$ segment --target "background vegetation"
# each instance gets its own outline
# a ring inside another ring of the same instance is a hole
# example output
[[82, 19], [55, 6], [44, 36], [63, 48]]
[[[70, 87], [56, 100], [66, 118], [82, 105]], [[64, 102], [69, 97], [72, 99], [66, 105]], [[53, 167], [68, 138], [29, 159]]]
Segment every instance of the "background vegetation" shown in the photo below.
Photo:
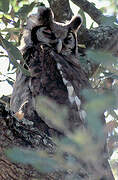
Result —
[[[94, 91], [85, 91], [83, 92], [86, 97], [88, 101], [85, 107], [87, 114], [87, 118], [90, 134], [87, 132], [85, 133], [81, 132], [71, 135], [67, 138], [63, 139], [62, 142], [55, 142], [59, 144], [59, 150], [56, 157], [52, 160], [48, 156], [45, 161], [46, 154], [42, 153], [42, 155], [37, 153], [26, 150], [18, 150], [17, 148], [7, 151], [8, 156], [13, 160], [18, 162], [27, 163], [31, 164], [38, 169], [43, 172], [48, 172], [61, 168], [65, 169], [72, 168], [76, 173], [76, 163], [77, 163], [73, 157], [74, 156], [76, 157], [79, 152], [79, 155], [84, 157], [88, 155], [89, 151], [89, 157], [88, 161], [95, 162], [97, 157], [96, 150], [93, 144], [92, 136], [96, 136], [98, 140], [98, 144], [100, 143], [103, 137], [103, 125], [101, 124], [99, 115], [104, 112], [107, 124], [107, 127], [104, 127], [104, 131], [108, 133], [108, 138], [109, 160], [112, 154], [117, 155], [118, 141], [118, 72], [118, 48], [117, 44], [118, 34], [113, 33], [118, 31], [118, 22], [117, 18], [118, 14], [118, 4], [117, 0], [98, 0], [97, 5], [101, 4], [100, 12], [108, 16], [102, 16], [101, 21], [101, 27], [98, 27], [99, 21], [96, 17], [96, 22], [93, 15], [89, 16], [90, 21], [88, 24], [88, 16], [83, 8], [78, 9], [78, 13], [83, 17], [83, 25], [84, 31], [88, 26], [93, 38], [94, 36], [94, 32], [98, 32], [97, 36], [95, 40], [94, 46], [88, 44], [81, 40], [78, 45], [80, 49], [87, 50], [85, 56], [80, 56], [80, 60], [88, 75]], [[40, 5], [45, 5], [44, 0], [40, 1], [22, 0], [0, 0], [0, 27], [1, 25], [0, 34], [0, 61], [2, 61], [1, 66], [7, 61], [8, 63], [7, 70], [0, 72], [0, 85], [6, 81], [12, 87], [15, 79], [14, 75], [17, 69], [21, 69], [23, 73], [29, 76], [29, 72], [20, 65], [18, 61], [24, 61], [23, 57], [18, 49], [23, 32], [27, 17], [32, 11], [35, 12]], [[53, 118], [56, 118], [52, 116], [56, 113], [57, 115], [56, 119], [62, 122], [65, 116], [65, 111], [63, 112], [57, 111], [58, 107], [56, 107], [50, 103], [48, 103], [48, 108], [48, 112], [42, 111], [46, 116], [51, 117], [53, 123]], [[113, 36], [113, 42], [109, 42], [109, 44], [105, 44], [106, 42], [102, 41], [104, 46], [99, 47], [99, 42], [101, 42], [99, 39], [99, 32], [104, 31], [104, 40], [109, 27]], [[118, 166], [117, 159], [118, 161], [118, 156], [112, 156], [111, 163], [112, 168], [117, 179], [118, 171], [117, 173]], [[62, 153], [66, 151], [70, 152], [73, 156], [67, 157], [70, 158], [66, 164], [61, 157]], [[45, 99], [41, 101], [42, 103], [42, 109], [47, 108], [45, 105], [47, 102]], [[59, 123], [55, 124], [66, 131], [65, 125], [62, 123], [62, 127]], [[0, 102], [7, 104], [2, 96]], [[53, 112], [49, 110], [53, 108]], [[106, 7], [105, 2], [108, 2]], [[51, 6], [51, 1], [49, 1], [49, 2]], [[98, 39], [99, 40], [98, 45], [97, 43]], [[117, 31], [112, 31], [115, 29]]]

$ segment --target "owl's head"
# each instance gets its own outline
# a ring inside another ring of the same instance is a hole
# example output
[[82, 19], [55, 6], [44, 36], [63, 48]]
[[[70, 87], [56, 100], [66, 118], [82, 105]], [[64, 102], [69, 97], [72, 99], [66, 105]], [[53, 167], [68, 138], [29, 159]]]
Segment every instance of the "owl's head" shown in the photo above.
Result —
[[34, 15], [32, 15], [28, 18], [27, 23], [26, 34], [24, 38], [25, 38], [25, 43], [27, 47], [29, 43], [30, 44], [42, 44], [52, 48], [57, 52], [63, 54], [70, 54], [74, 53], [75, 55], [77, 48], [77, 32], [82, 22], [82, 20], [80, 16], [77, 16], [73, 18], [70, 22], [66, 24], [62, 23], [59, 23], [54, 20], [54, 16], [52, 10], [49, 8], [48, 8], [43, 7], [39, 8], [39, 13]]

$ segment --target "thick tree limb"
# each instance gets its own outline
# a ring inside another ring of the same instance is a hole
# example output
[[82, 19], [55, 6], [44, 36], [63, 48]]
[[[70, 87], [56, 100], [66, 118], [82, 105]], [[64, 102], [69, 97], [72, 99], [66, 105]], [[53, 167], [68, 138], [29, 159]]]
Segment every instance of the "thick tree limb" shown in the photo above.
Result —
[[69, 4], [69, 0], [48, 0], [49, 3], [51, 8], [53, 11], [55, 16], [55, 20], [59, 22], [63, 22], [67, 20], [70, 20], [71, 19], [73, 14]]
[[[70, 20], [73, 14], [71, 9], [70, 7], [69, 0], [48, 0], [49, 3], [55, 15], [55, 19], [60, 22], [62, 22], [66, 20]], [[100, 24], [103, 17], [103, 16], [102, 12], [95, 7], [94, 4], [89, 2], [90, 1], [84, 0], [71, 0], [74, 4], [78, 6], [90, 16], [96, 23]]]
[[84, 44], [87, 48], [102, 49], [110, 50], [112, 52], [116, 54], [118, 51], [118, 43], [117, 39], [118, 35], [118, 29], [117, 27], [107, 26], [102, 26], [102, 25], [98, 27], [90, 30], [86, 29], [82, 27], [78, 33], [78, 41], [80, 44]]
[[71, 0], [72, 2], [78, 6], [90, 16], [96, 23], [100, 24], [101, 22], [101, 18], [102, 20], [103, 15], [100, 10], [97, 9], [94, 5], [95, 4], [88, 2], [90, 1], [84, 0]]

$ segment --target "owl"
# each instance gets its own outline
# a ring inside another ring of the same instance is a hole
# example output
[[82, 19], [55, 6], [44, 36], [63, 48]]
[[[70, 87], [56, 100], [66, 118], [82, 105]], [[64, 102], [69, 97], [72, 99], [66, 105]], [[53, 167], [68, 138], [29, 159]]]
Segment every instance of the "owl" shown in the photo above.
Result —
[[81, 89], [90, 87], [89, 83], [88, 78], [86, 74], [81, 67], [79, 60], [77, 38], [77, 33], [82, 23], [82, 20], [80, 16], [76, 16], [69, 22], [65, 24], [54, 21], [54, 16], [52, 10], [49, 8], [44, 7], [40, 7], [38, 13], [30, 16], [27, 20], [27, 24], [23, 34], [23, 41], [24, 47], [22, 48], [22, 52], [25, 62], [24, 67], [28, 69], [31, 75], [29, 77], [24, 75], [21, 70], [17, 72], [16, 81], [13, 88], [13, 92], [10, 105], [13, 112], [16, 113], [22, 110], [24, 117], [32, 122], [39, 127], [39, 130], [44, 132], [50, 136], [53, 136], [55, 131], [59, 134], [65, 132], [61, 132], [61, 130], [43, 117], [40, 112], [40, 106], [37, 110], [36, 105], [36, 101], [39, 96], [44, 96], [48, 98], [57, 104], [61, 107], [66, 106], [68, 109], [68, 116], [67, 125], [69, 130], [73, 131], [77, 128], [83, 126], [85, 122], [86, 113], [83, 108], [83, 104], [85, 100], [81, 94]]

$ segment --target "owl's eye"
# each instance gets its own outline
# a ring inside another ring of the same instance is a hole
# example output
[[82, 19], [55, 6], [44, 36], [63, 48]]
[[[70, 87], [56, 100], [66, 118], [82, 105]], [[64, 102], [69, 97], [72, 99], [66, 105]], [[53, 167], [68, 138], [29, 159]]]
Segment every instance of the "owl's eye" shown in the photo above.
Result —
[[50, 29], [46, 29], [42, 31], [44, 32], [43, 33], [47, 35], [51, 35], [52, 33]]
[[52, 40], [55, 40], [56, 38], [54, 34], [50, 29], [46, 28], [43, 30], [43, 32], [45, 36], [46, 37]]

